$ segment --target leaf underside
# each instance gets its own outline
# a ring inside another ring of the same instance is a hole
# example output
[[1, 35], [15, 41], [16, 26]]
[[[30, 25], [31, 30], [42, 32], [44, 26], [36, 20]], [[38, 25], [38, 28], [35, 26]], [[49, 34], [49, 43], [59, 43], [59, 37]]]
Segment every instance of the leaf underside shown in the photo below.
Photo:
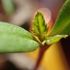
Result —
[[32, 36], [31, 33], [30, 33], [24, 29], [18, 26], [10, 24], [4, 22], [0, 22], [0, 53], [9, 52], [29, 52], [34, 50], [38, 48], [39, 46], [39, 44], [35, 41], [34, 41]]
[[8, 34], [4, 33], [1, 33], [0, 36], [0, 53], [5, 52], [27, 52], [32, 51], [38, 48], [39, 44], [38, 46], [38, 43], [33, 40], [26, 38], [20, 37], [17, 35]]
[[4, 22], [0, 22], [0, 33], [7, 33], [16, 35], [29, 38], [32, 39], [33, 39], [32, 34], [26, 30], [18, 26]]

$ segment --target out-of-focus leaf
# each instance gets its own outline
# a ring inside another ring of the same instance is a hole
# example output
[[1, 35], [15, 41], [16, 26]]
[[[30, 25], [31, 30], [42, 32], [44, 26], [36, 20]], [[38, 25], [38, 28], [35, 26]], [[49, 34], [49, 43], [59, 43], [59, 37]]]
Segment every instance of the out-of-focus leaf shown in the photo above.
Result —
[[34, 50], [38, 48], [39, 46], [39, 44], [35, 41], [28, 38], [26, 38], [16, 35], [5, 33], [0, 33], [0, 53], [6, 53], [11, 52], [9, 53], [14, 52], [29, 52]]
[[61, 9], [57, 19], [50, 33], [50, 35], [56, 35], [61, 34], [70, 35], [70, 0], [66, 0], [62, 8]]
[[2, 33], [6, 33], [16, 35], [23, 37], [27, 37], [28, 38], [33, 39], [32, 34], [26, 30], [18, 26], [4, 22], [0, 22], [0, 35]]
[[47, 37], [46, 41], [45, 39], [46, 44], [50, 45], [58, 42], [63, 38], [65, 38], [69, 35], [54, 35], [56, 36], [48, 37]]
[[15, 8], [12, 0], [2, 0], [2, 4], [5, 12], [6, 12], [7, 15], [11, 15], [15, 10]]
[[5, 22], [0, 22], [0, 52], [4, 53], [5, 52], [27, 52], [35, 50], [39, 45], [36, 41], [34, 41], [32, 36], [31, 33], [20, 27], [12, 24], [9, 24]]
[[33, 23], [33, 29], [35, 33], [40, 35], [41, 34], [42, 34], [47, 31], [47, 26], [46, 26], [44, 18], [41, 12], [37, 12], [37, 14], [35, 16]]

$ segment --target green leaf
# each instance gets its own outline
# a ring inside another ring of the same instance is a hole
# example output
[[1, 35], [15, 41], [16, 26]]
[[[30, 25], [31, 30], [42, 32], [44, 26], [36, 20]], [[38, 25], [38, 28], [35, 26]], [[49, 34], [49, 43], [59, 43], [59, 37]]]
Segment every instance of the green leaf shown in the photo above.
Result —
[[46, 44], [50, 45], [58, 42], [63, 38], [65, 38], [69, 35], [54, 35], [56, 36], [48, 37], [47, 37], [45, 41], [46, 43]]
[[39, 45], [36, 41], [34, 41], [31, 33], [20, 27], [12, 24], [9, 24], [5, 22], [0, 22], [0, 53], [3, 52], [1, 53], [8, 52], [27, 52], [35, 50]]
[[6, 33], [16, 35], [23, 37], [27, 37], [28, 38], [33, 39], [32, 34], [24, 29], [18, 26], [4, 22], [0, 22], [0, 35], [2, 33]]
[[39, 46], [39, 44], [35, 41], [28, 38], [26, 38], [16, 35], [5, 33], [0, 33], [0, 53], [6, 53], [11, 52], [9, 53], [14, 52], [29, 52], [34, 50], [38, 48]]
[[2, 4], [5, 12], [6, 12], [7, 15], [11, 15], [15, 10], [15, 8], [14, 4], [12, 0], [2, 0]]
[[50, 33], [50, 35], [56, 35], [61, 34], [70, 35], [70, 0], [66, 0], [63, 6], [60, 11], [57, 19], [56, 22], [53, 27]]
[[35, 29], [33, 29], [35, 33], [40, 35], [41, 34], [42, 34], [47, 31], [47, 27], [46, 29], [47, 26], [46, 26], [44, 18], [41, 12], [37, 12], [37, 14], [35, 16], [33, 23], [33, 28]]

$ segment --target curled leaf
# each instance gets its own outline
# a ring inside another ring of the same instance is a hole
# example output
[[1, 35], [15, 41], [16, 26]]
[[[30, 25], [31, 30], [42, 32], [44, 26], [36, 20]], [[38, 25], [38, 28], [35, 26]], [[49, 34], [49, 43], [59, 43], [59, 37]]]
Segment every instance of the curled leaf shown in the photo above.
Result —
[[54, 35], [56, 36], [48, 37], [47, 37], [45, 41], [46, 43], [46, 44], [50, 45], [58, 42], [63, 38], [65, 38], [69, 35]]

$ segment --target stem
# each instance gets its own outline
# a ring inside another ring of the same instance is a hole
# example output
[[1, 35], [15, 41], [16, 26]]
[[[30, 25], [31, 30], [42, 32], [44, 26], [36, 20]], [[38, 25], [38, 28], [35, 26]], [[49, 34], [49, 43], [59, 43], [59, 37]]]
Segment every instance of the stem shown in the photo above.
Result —
[[44, 54], [46, 50], [49, 46], [46, 47], [46, 45], [41, 45], [39, 52], [39, 54], [37, 62], [35, 66], [34, 70], [37, 70], [39, 66]]

